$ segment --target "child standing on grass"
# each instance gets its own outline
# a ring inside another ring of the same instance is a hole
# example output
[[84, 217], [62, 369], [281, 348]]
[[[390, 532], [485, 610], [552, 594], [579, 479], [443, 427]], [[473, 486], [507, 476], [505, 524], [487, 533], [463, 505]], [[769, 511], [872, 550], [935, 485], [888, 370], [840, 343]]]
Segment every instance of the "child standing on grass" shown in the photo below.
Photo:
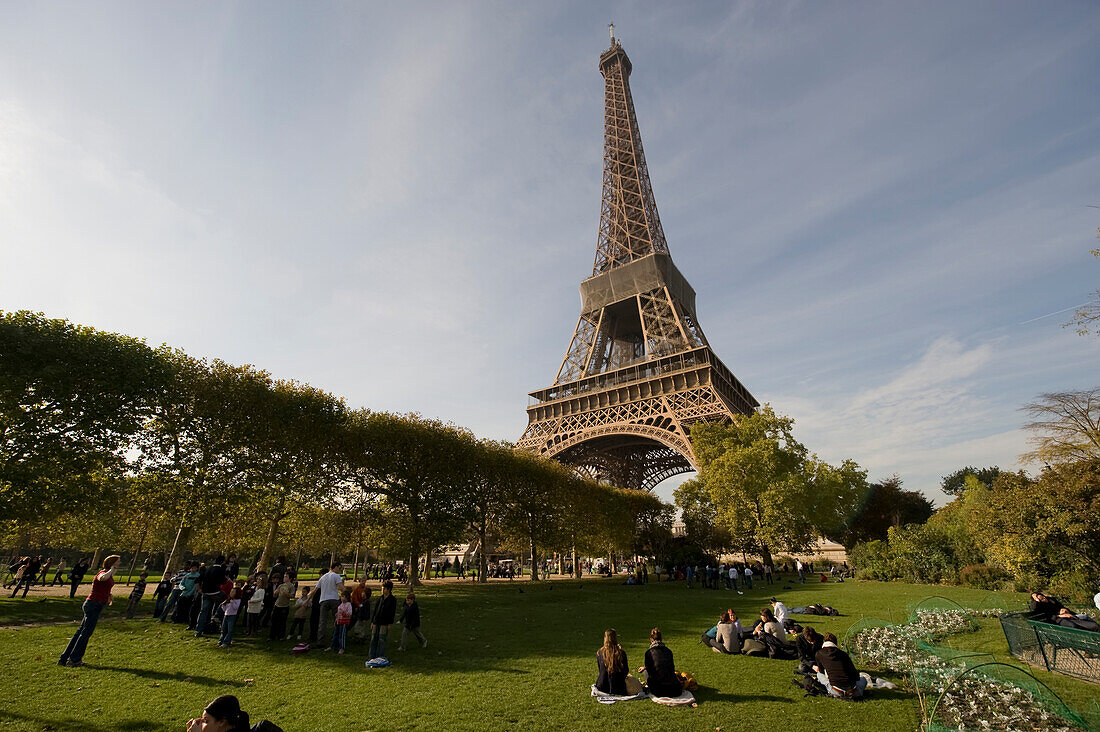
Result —
[[293, 619], [287, 637], [289, 639], [295, 636], [299, 641], [305, 628], [305, 624], [310, 614], [311, 609], [310, 588], [303, 586], [302, 591], [302, 597], [296, 600], [294, 606]]
[[132, 619], [143, 596], [147, 585], [147, 572], [143, 571], [140, 575], [139, 579], [135, 584], [130, 594], [126, 612], [126, 619]]
[[260, 616], [263, 610], [265, 592], [264, 583], [264, 577], [261, 575], [256, 578], [255, 588], [246, 606], [247, 616], [247, 635], [250, 636], [260, 627]]
[[353, 607], [351, 601], [351, 589], [344, 589], [341, 594], [341, 602], [337, 607], [335, 617], [335, 625], [332, 639], [331, 650], [336, 650], [338, 654], [343, 654], [346, 644], [346, 639], [349, 626], [351, 622]]
[[427, 643], [426, 639], [420, 631], [420, 611], [413, 592], [409, 592], [406, 597], [403, 612], [399, 622], [403, 623], [403, 628], [398, 650], [403, 652], [406, 646], [407, 636], [411, 633], [420, 643], [422, 647], [426, 647]]
[[238, 587], [231, 590], [230, 598], [223, 602], [220, 607], [224, 613], [222, 623], [221, 634], [217, 645], [221, 647], [229, 647], [232, 643], [232, 638], [241, 602], [241, 591]]

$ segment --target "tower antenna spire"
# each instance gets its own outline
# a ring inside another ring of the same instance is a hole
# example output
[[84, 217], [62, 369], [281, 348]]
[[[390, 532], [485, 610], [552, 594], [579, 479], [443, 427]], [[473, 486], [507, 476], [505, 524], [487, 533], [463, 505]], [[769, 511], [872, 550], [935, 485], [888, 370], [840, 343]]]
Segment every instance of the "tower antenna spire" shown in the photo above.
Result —
[[614, 27], [613, 23], [609, 23], [609, 28], [610, 40], [613, 47], [615, 41], [614, 32]]

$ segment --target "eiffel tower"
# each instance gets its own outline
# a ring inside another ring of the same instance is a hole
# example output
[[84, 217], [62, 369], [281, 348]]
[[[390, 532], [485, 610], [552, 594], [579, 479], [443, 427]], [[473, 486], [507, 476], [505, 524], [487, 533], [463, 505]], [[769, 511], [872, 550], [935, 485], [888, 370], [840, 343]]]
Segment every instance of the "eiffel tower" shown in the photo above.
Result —
[[754, 411], [759, 403], [713, 353], [695, 314], [695, 293], [671, 259], [653, 195], [628, 80], [632, 66], [611, 28], [611, 47], [600, 56], [599, 69], [605, 80], [604, 163], [600, 222], [593, 274], [581, 283], [581, 315], [553, 385], [530, 393], [529, 423], [517, 446], [571, 465], [593, 477], [621, 487], [649, 490], [670, 476], [698, 469], [690, 438], [690, 425], [700, 421], [729, 421]]

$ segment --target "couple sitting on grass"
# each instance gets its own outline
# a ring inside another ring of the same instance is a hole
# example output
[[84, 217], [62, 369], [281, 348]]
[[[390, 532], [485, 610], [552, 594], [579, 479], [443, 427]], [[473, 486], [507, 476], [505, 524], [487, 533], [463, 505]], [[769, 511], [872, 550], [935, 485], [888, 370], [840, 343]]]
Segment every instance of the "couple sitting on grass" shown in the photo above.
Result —
[[644, 666], [638, 668], [639, 673], [646, 671], [646, 682], [644, 687], [631, 675], [626, 654], [619, 644], [616, 631], [610, 628], [605, 631], [603, 646], [596, 652], [598, 676], [595, 686], [598, 691], [615, 696], [628, 696], [638, 693], [641, 688], [654, 697], [679, 697], [683, 691], [681, 680], [675, 669], [672, 651], [663, 644], [660, 628], [653, 628], [650, 633], [651, 643], [645, 654]]

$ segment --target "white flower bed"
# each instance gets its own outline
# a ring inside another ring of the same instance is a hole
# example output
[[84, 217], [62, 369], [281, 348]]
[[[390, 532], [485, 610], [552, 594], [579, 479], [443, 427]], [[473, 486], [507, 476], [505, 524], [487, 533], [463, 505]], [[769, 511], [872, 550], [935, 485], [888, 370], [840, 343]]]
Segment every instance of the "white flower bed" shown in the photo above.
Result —
[[911, 622], [901, 625], [865, 628], [849, 639], [850, 649], [863, 664], [908, 674], [918, 680], [923, 715], [927, 719], [937, 698], [947, 689], [935, 712], [936, 723], [942, 727], [964, 730], [1041, 730], [1055, 732], [1074, 732], [1079, 729], [1060, 717], [1047, 711], [1033, 695], [1018, 686], [979, 676], [967, 676], [951, 684], [965, 669], [964, 664], [950, 662], [921, 650], [916, 643], [971, 630], [973, 617], [998, 617], [1000, 610], [920, 610]]

